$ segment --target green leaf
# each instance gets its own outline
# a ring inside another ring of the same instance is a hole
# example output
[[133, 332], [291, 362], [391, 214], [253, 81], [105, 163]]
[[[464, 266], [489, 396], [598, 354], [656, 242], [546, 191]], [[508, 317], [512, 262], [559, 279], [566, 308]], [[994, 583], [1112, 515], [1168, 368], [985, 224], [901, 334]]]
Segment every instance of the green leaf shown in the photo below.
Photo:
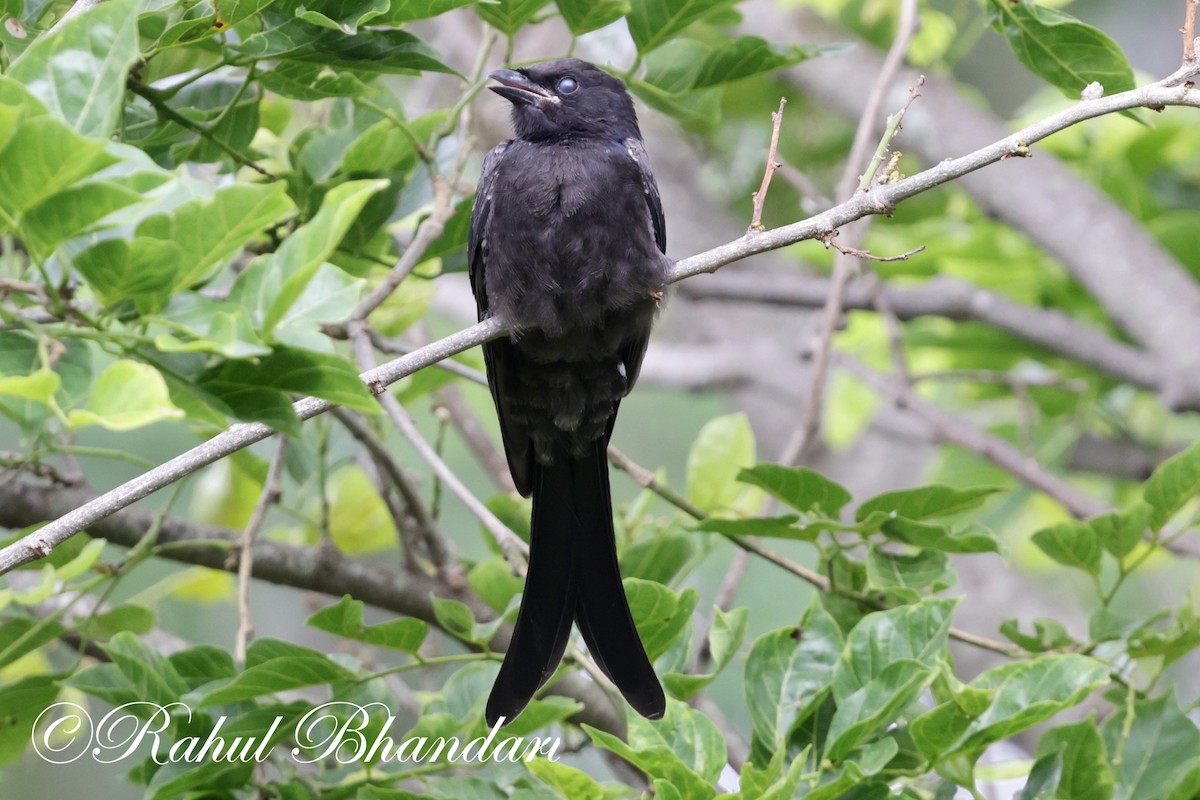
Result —
[[280, 657], [266, 660], [246, 669], [227, 684], [204, 695], [198, 706], [203, 707], [239, 702], [286, 690], [353, 679], [353, 673], [313, 650], [312, 655]]
[[820, 513], [836, 519], [842, 508], [851, 501], [851, 495], [845, 488], [812, 470], [800, 467], [790, 467], [769, 463], [763, 463], [741, 471], [738, 475], [738, 480], [762, 488], [777, 499], [802, 512]]
[[736, 654], [744, 641], [748, 627], [749, 609], [739, 608], [726, 612], [714, 605], [714, 617], [709, 636], [709, 643], [714, 665], [718, 671], [724, 668]]
[[307, 620], [308, 625], [336, 635], [372, 644], [415, 654], [428, 633], [428, 624], [421, 620], [413, 618], [400, 618], [368, 627], [363, 621], [364, 603], [345, 595], [341, 600], [318, 611]]
[[840, 702], [880, 675], [894, 661], [910, 660], [933, 667], [941, 660], [957, 599], [938, 599], [872, 613], [863, 617], [851, 631], [834, 675], [834, 696]]
[[456, 8], [474, 4], [477, 0], [392, 0], [390, 9], [374, 20], [374, 24], [382, 24], [397, 25], [402, 23], [420, 19], [427, 19], [439, 16]]
[[1145, 502], [1140, 502], [1123, 511], [1109, 513], [1088, 519], [1088, 524], [1095, 533], [1101, 545], [1113, 555], [1119, 559], [1131, 553], [1146, 533], [1150, 526], [1154, 508]]
[[856, 511], [856, 520], [863, 521], [873, 512], [881, 512], [893, 518], [898, 517], [916, 521], [945, 516], [978, 507], [991, 495], [1002, 489], [988, 486], [960, 489], [938, 484], [912, 489], [883, 493], [862, 503]]
[[632, 0], [630, 12], [627, 17], [628, 27], [639, 52], [644, 54], [661, 45], [692, 24], [717, 11], [724, 10], [734, 5], [735, 0]]
[[1117, 44], [1103, 32], [1061, 11], [1027, 0], [990, 0], [993, 27], [1004, 36], [1019, 61], [1040, 77], [1061, 90], [1069, 98], [1078, 99], [1082, 90], [1094, 81], [1102, 84], [1107, 95], [1134, 88], [1133, 73], [1128, 61]]
[[629, 13], [632, 8], [627, 0], [596, 0], [592, 3], [587, 0], [557, 0], [556, 4], [573, 35], [577, 36], [604, 27]]
[[395, 522], [374, 481], [357, 464], [348, 464], [335, 470], [328, 480], [326, 490], [328, 497], [328, 529], [330, 538], [340, 551], [349, 555], [359, 556], [395, 550], [399, 539]]
[[880, 528], [888, 538], [923, 548], [929, 548], [949, 553], [976, 553], [989, 552], [1004, 553], [1004, 547], [993, 532], [975, 522], [955, 531], [943, 525], [926, 524], [899, 517], [894, 519], [885, 519]]
[[349, 68], [364, 72], [391, 74], [407, 74], [413, 71], [455, 72], [441, 62], [437, 53], [424, 42], [412, 34], [398, 30], [366, 30], [351, 34], [310, 24], [302, 19], [290, 18], [278, 13], [265, 12], [262, 16], [269, 21], [265, 28], [230, 49], [255, 60], [293, 61], [319, 64], [334, 68]]
[[691, 559], [695, 551], [688, 537], [671, 533], [660, 533], [650, 537], [641, 538], [623, 550], [620, 559], [622, 576], [670, 584]]
[[655, 660], [670, 648], [689, 622], [699, 597], [695, 589], [688, 588], [678, 595], [661, 584], [634, 578], [627, 578], [623, 582], [629, 604], [640, 638], [651, 661]]
[[50, 370], [42, 368], [28, 375], [0, 377], [0, 395], [25, 399], [49, 405], [61, 386], [61, 379], [57, 374]]
[[124, 603], [94, 617], [87, 629], [87, 636], [97, 638], [110, 638], [120, 632], [125, 631], [142, 636], [152, 630], [156, 620], [154, 612], [143, 606]]
[[43, 262], [61, 242], [90, 232], [110, 213], [141, 201], [142, 195], [122, 185], [107, 181], [96, 181], [73, 186], [46, 199], [26, 212], [21, 220], [20, 233], [22, 240], [33, 251], [34, 257]]
[[649, 106], [677, 120], [685, 129], [695, 132], [705, 132], [710, 131], [720, 122], [722, 93], [719, 89], [709, 89], [681, 92], [673, 92], [639, 78], [632, 78], [627, 81], [628, 87], [634, 94]]
[[290, 348], [280, 348], [267, 357], [256, 361], [242, 360], [227, 360], [202, 374], [197, 381], [198, 386], [228, 404], [236, 416], [243, 419], [257, 419], [274, 425], [277, 406], [258, 408], [255, 404], [262, 402], [265, 394], [287, 398], [283, 393], [307, 394], [369, 413], [376, 413], [378, 408], [371, 394], [362, 383], [353, 365], [341, 356], [322, 354]]
[[1153, 509], [1150, 520], [1152, 527], [1157, 531], [1190, 500], [1200, 492], [1200, 443], [1196, 443], [1161, 463], [1146, 482], [1143, 492], [1144, 499]]
[[690, 88], [703, 88], [728, 83], [749, 77], [779, 70], [801, 62], [819, 54], [819, 48], [812, 46], [788, 45], [774, 45], [757, 36], [742, 35], [718, 47], [703, 60]]
[[548, 4], [549, 0], [500, 0], [494, 3], [480, 3], [475, 6], [475, 10], [481, 18], [507, 36], [511, 37], [521, 28], [532, 19], [539, 10]]
[[866, 564], [867, 585], [871, 589], [880, 591], [890, 597], [906, 603], [918, 602], [923, 596], [941, 591], [955, 584], [955, 573], [944, 553], [931, 549], [924, 549], [912, 554], [891, 553], [873, 544], [869, 548]]
[[60, 691], [55, 676], [37, 675], [13, 681], [0, 688], [0, 708], [4, 709], [3, 718], [0, 722], [0, 765], [16, 762], [30, 745], [32, 733], [35, 744], [42, 739], [33, 732], [35, 722], [55, 700]]
[[115, 159], [105, 151], [104, 141], [84, 139], [60, 121], [50, 117], [25, 117], [0, 152], [0, 223], [15, 224], [21, 214], [86, 177], [113, 163]]
[[802, 541], [815, 541], [820, 530], [817, 526], [810, 527], [804, 523], [798, 524], [800, 516], [793, 514], [776, 517], [762, 518], [728, 519], [715, 517], [704, 518], [694, 526], [694, 530], [711, 532], [734, 536], [754, 536], [790, 539]]
[[639, 752], [661, 746], [669, 748], [688, 769], [712, 784], [716, 783], [727, 761], [727, 749], [724, 737], [716, 726], [708, 717], [677, 700], [668, 700], [665, 716], [661, 721], [652, 722], [639, 717], [630, 719], [627, 741], [630, 747]]
[[467, 641], [476, 641], [476, 621], [470, 608], [460, 601], [449, 598], [442, 598], [435, 596], [431, 596], [435, 618], [442, 629], [454, 636]]
[[1086, 571], [1097, 576], [1100, 570], [1102, 549], [1095, 531], [1085, 523], [1074, 521], [1068, 521], [1038, 531], [1033, 534], [1032, 540], [1040, 549], [1058, 563]]
[[287, 62], [281, 62], [269, 71], [261, 74], [260, 81], [264, 88], [289, 99], [311, 101], [331, 97], [349, 97], [365, 93], [371, 89], [367, 82], [374, 76], [351, 69], [337, 70], [319, 63]]
[[65, 582], [72, 581], [89, 571], [99, 558], [106, 542], [102, 539], [92, 539], [85, 544], [78, 554], [65, 564], [56, 569], [57, 578]]
[[691, 769], [667, 745], [657, 745], [636, 749], [611, 734], [583, 724], [583, 729], [597, 746], [614, 753], [629, 762], [652, 778], [662, 778], [689, 800], [710, 800], [716, 796], [716, 791], [711, 784]]
[[1175, 697], [1169, 694], [1155, 699], [1139, 700], [1133, 704], [1132, 712], [1123, 704], [1103, 722], [1101, 730], [1109, 754], [1122, 754], [1116, 766], [1116, 789], [1112, 796], [1113, 800], [1138, 800], [1150, 797], [1169, 797], [1175, 800], [1171, 790], [1190, 778], [1196, 768], [1196, 757], [1200, 750], [1200, 728], [1180, 710]]
[[526, 768], [538, 778], [556, 791], [562, 797], [583, 800], [608, 800], [608, 796], [603, 787], [585, 772], [567, 765], [541, 758], [526, 762]]
[[183, 412], [172, 403], [163, 377], [157, 370], [146, 364], [122, 358], [111, 364], [97, 377], [86, 405], [81, 409], [72, 409], [68, 416], [71, 427], [76, 428], [96, 424], [114, 431], [127, 431], [162, 420], [183, 418]]
[[1038, 742], [1037, 751], [1038, 759], [1055, 758], [1058, 764], [1058, 779], [1052, 787], [1047, 787], [1049, 795], [1064, 800], [1112, 800], [1115, 782], [1113, 773], [1109, 765], [1107, 749], [1094, 719], [1090, 718], [1076, 723], [1059, 726], [1045, 733]]
[[829, 727], [825, 757], [837, 761], [842, 760], [854, 747], [871, 733], [886, 726], [896, 719], [905, 706], [915, 700], [936, 675], [936, 668], [911, 659], [899, 659], [888, 664], [885, 668], [852, 694], [839, 698], [837, 709]]
[[139, 700], [160, 705], [166, 705], [179, 700], [180, 696], [189, 689], [186, 684], [166, 658], [133, 633], [125, 631], [116, 634], [103, 648], [119, 671], [134, 690]]
[[798, 627], [783, 628], [760, 636], [752, 645], [745, 667], [744, 691], [755, 737], [765, 742], [774, 749], [785, 743], [794, 723], [808, 717], [826, 695], [844, 644], [842, 634], [835, 620], [822, 606], [818, 596], [814, 595]]
[[988, 707], [972, 721], [963, 734], [960, 747], [981, 751], [988, 744], [1006, 739], [1079, 703], [1089, 694], [1109, 681], [1109, 668], [1098, 660], [1078, 654], [1052, 654], [1002, 665], [986, 671], [967, 684], [971, 689], [991, 691], [992, 700]]
[[244, 247], [250, 239], [269, 225], [280, 221], [294, 209], [283, 181], [270, 184], [236, 184], [223, 187], [210, 197], [184, 203], [169, 212], [148, 217], [137, 228], [137, 236], [174, 242], [181, 248], [186, 260], [180, 265], [172, 289], [177, 290], [187, 288], [210, 277], [215, 268]]
[[141, 313], [148, 314], [159, 310], [167, 303], [185, 257], [183, 249], [175, 242], [150, 238], [122, 239], [105, 239], [74, 257], [74, 265], [105, 305], [110, 307], [131, 300]]
[[689, 452], [687, 463], [687, 497], [690, 502], [706, 512], [729, 507], [735, 500], [740, 490], [736, 482], [740, 470], [753, 464], [755, 459], [755, 440], [748, 418], [744, 412], [714, 418], [703, 426]]
[[266, 336], [279, 324], [313, 278], [321, 264], [328, 260], [371, 195], [385, 188], [387, 184], [383, 179], [344, 182], [325, 195], [318, 213], [306, 224], [291, 234], [274, 254], [254, 261], [239, 277], [229, 297], [261, 315], [259, 330]]
[[1019, 622], [1015, 619], [1008, 619], [1002, 622], [999, 628], [1000, 633], [1021, 647], [1031, 652], [1043, 652], [1071, 645], [1075, 642], [1061, 623], [1052, 619], [1040, 618], [1033, 621], [1034, 632], [1032, 635], [1023, 633], [1019, 630]]
[[468, 572], [467, 577], [468, 583], [478, 596], [500, 614], [506, 609], [515, 596], [521, 593], [523, 584], [520, 578], [512, 574], [510, 565], [503, 556], [496, 554], [476, 563]]
[[237, 675], [237, 668], [230, 653], [226, 650], [212, 645], [196, 645], [172, 654], [167, 658], [180, 676], [192, 689], [211, 681], [231, 679]]
[[103, 138], [112, 133], [123, 105], [127, 73], [139, 56], [137, 32], [138, 15], [144, 0], [109, 0], [66, 22], [60, 28], [40, 37], [15, 60], [8, 71], [9, 77], [22, 83], [57, 116], [65, 120], [82, 135]]

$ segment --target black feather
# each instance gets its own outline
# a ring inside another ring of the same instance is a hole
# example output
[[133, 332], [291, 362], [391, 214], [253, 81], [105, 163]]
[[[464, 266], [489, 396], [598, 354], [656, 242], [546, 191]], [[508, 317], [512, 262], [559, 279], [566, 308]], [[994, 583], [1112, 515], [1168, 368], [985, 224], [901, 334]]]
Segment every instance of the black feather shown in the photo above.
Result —
[[619, 79], [575, 58], [496, 72], [497, 92], [511, 101], [517, 138], [495, 147], [485, 159], [469, 228], [470, 277], [480, 319], [500, 314], [520, 331], [512, 337], [484, 345], [487, 370], [509, 467], [519, 492], [533, 495], [531, 554], [524, 594], [512, 641], [488, 702], [488, 722], [514, 718], [553, 673], [564, 652], [574, 617], [594, 658], [635, 709], [648, 717], [662, 716], [666, 700], [633, 623], [619, 574], [605, 452], [620, 402], [636, 381], [671, 262], [665, 256], [665, 223], [657, 187], [644, 149], [631, 99]]

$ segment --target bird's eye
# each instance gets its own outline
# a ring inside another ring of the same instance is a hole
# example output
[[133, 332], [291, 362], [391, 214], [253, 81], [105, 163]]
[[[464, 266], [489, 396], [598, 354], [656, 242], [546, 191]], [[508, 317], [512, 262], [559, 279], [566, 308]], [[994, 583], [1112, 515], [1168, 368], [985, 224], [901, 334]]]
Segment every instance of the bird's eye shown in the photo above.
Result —
[[562, 77], [557, 84], [557, 91], [561, 94], [571, 94], [578, 90], [578, 83], [573, 77]]

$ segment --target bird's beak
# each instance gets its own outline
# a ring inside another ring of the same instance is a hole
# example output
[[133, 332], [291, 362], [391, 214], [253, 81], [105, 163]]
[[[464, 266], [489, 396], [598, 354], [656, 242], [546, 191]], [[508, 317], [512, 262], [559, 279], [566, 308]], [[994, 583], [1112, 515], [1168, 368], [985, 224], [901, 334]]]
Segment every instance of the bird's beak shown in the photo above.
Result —
[[516, 104], [535, 106], [545, 103], [559, 103], [559, 98], [543, 87], [533, 82], [525, 75], [515, 70], [503, 69], [490, 73], [489, 77], [499, 82], [501, 86], [489, 86], [492, 91]]

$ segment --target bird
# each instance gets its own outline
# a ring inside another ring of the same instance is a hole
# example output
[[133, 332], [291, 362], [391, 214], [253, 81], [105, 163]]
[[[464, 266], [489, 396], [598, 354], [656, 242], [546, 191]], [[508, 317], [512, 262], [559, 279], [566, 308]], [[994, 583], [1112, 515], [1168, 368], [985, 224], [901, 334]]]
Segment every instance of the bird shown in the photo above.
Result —
[[488, 726], [510, 723], [557, 670], [575, 622], [592, 658], [635, 711], [650, 719], [662, 718], [667, 702], [635, 626], [619, 572], [606, 453], [620, 402], [636, 382], [670, 271], [662, 204], [630, 96], [621, 80], [586, 61], [569, 57], [490, 73], [492, 91], [510, 102], [514, 137], [495, 146], [484, 158], [468, 230], [469, 276], [480, 320], [499, 315], [514, 333], [483, 345], [488, 382], [495, 405], [508, 466], [518, 492], [532, 499], [530, 550], [524, 591], [511, 640], [484, 710]]

